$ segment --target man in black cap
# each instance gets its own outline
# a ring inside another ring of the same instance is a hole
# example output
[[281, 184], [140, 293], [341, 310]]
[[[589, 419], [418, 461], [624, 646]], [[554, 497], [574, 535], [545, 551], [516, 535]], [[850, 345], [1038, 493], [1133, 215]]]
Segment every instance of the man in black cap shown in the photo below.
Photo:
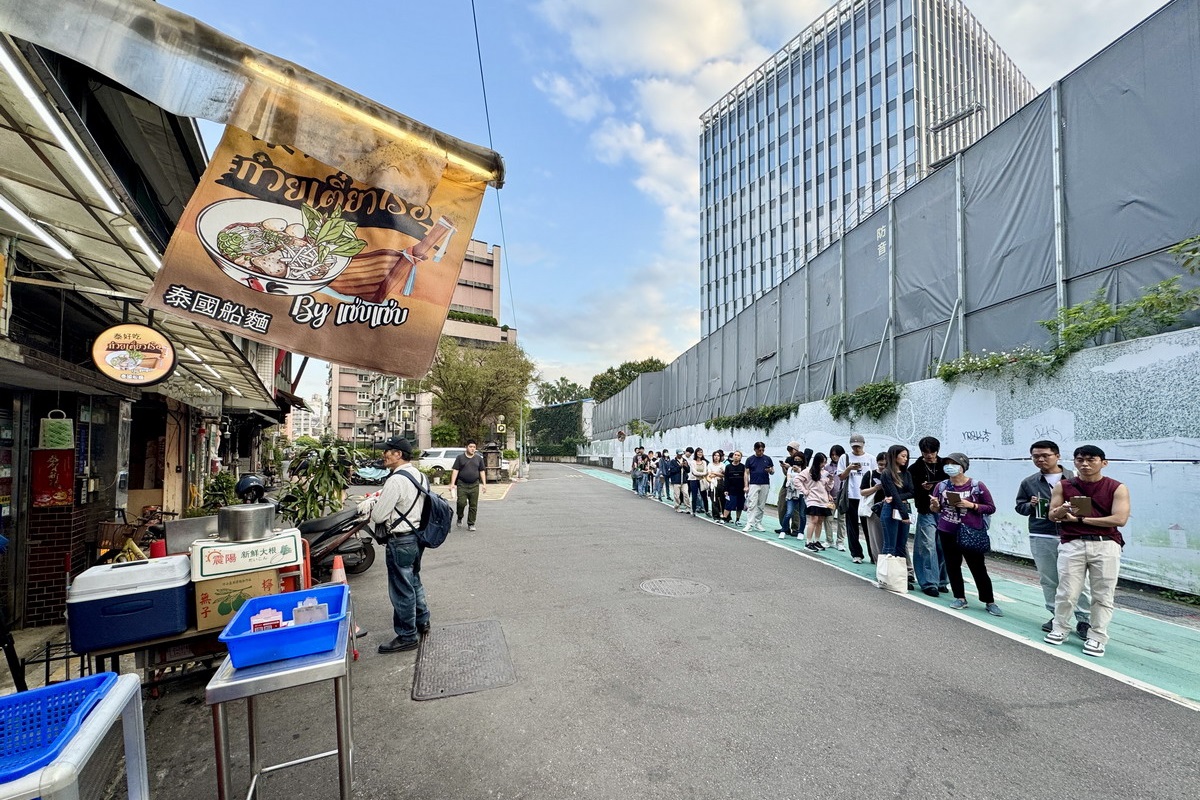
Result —
[[379, 492], [363, 500], [358, 507], [359, 514], [369, 515], [371, 525], [390, 531], [386, 546], [389, 596], [393, 607], [393, 624], [396, 636], [393, 640], [378, 647], [380, 654], [412, 650], [418, 648], [420, 635], [429, 632], [430, 615], [420, 577], [421, 550], [415, 533], [423, 511], [424, 497], [411, 481], [394, 473], [403, 470], [428, 489], [428, 481], [411, 463], [413, 447], [405, 438], [393, 437], [384, 444], [383, 463], [391, 471]]

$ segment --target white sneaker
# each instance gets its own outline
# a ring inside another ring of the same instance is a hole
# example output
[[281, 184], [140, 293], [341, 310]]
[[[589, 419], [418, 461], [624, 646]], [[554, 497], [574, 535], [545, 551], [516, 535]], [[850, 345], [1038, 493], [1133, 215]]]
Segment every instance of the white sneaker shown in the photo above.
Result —
[[766, 532], [766, 530], [761, 524], [759, 525], [754, 526], [754, 530], [757, 532]]
[[846, 547], [843, 545], [838, 545], [836, 550], [844, 552], [846, 551]]
[[1083, 648], [1083, 653], [1089, 656], [1098, 658], [1104, 656], [1105, 652], [1105, 644], [1095, 639], [1088, 639]]
[[469, 523], [467, 527], [468, 531], [473, 532], [477, 530], [475, 525]]
[[746, 526], [742, 528], [742, 532], [751, 532], [753, 531], [753, 527], [749, 525], [746, 525]]
[[781, 533], [777, 535], [779, 539], [783, 539], [786, 538], [786, 534], [785, 533]]

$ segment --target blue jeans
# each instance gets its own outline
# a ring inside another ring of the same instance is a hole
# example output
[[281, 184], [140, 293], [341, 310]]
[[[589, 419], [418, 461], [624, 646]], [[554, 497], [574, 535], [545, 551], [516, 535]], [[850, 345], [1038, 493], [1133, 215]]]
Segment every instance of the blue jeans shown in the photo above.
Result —
[[393, 537], [387, 542], [385, 559], [387, 567], [389, 596], [393, 607], [393, 625], [397, 638], [406, 642], [413, 642], [419, 638], [418, 629], [429, 626], [430, 615], [424, 590], [419, 575], [420, 569], [421, 551], [414, 534], [400, 537]]
[[806, 501], [803, 495], [792, 499], [786, 499], [784, 514], [780, 521], [782, 532], [788, 535], [794, 535], [791, 523], [795, 515], [798, 525], [796, 535], [802, 535], [806, 527]]
[[[901, 522], [892, 518], [893, 504], [885, 503], [882, 507], [880, 516], [883, 530], [883, 542], [882, 553], [907, 558], [907, 546], [910, 524]], [[894, 508], [900, 508], [899, 504]]]
[[947, 586], [948, 578], [942, 544], [936, 528], [937, 515], [932, 513], [918, 513], [914, 536], [913, 566], [917, 582], [921, 588], [938, 588]]
[[707, 513], [707, 500], [701, 489], [701, 481], [697, 480], [689, 480], [688, 485], [691, 498], [691, 506], [694, 514], [698, 514]]

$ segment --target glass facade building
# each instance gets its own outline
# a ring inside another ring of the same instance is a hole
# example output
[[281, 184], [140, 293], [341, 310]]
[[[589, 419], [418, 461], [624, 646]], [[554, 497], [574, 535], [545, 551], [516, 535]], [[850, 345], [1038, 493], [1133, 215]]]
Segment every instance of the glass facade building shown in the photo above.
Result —
[[945, 163], [1036, 96], [1033, 87], [960, 0], [842, 0], [737, 85], [701, 117], [701, 335], [709, 335], [891, 198]]

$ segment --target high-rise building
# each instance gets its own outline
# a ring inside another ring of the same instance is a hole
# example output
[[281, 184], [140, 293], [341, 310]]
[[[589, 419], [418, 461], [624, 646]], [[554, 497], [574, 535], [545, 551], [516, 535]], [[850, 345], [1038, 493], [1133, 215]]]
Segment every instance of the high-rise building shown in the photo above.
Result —
[[895, 195], [942, 165], [1035, 97], [1036, 91], [960, 0], [842, 0], [787, 44], [703, 114], [700, 142], [701, 198], [701, 331], [706, 337]]
[[[330, 364], [329, 391], [330, 427], [338, 438], [364, 446], [395, 434], [405, 436], [422, 449], [430, 447], [432, 428], [436, 421], [432, 405], [432, 393], [420, 391], [419, 382], [352, 367]], [[499, 323], [501, 308], [501, 247], [474, 240], [470, 240], [442, 334], [455, 337], [460, 343], [480, 346], [516, 341], [517, 330]]]

